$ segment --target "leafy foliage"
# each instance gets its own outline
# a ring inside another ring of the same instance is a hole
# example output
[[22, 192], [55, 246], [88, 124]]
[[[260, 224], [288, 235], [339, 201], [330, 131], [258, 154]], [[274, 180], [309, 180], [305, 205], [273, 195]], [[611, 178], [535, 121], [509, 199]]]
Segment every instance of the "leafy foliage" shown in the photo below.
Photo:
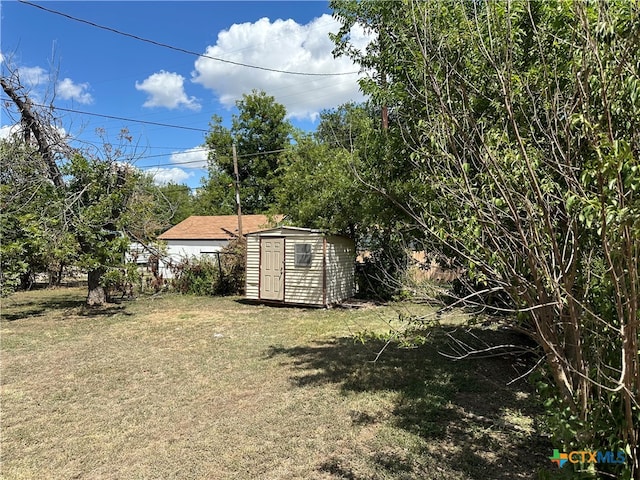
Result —
[[221, 295], [240, 294], [244, 293], [245, 285], [246, 259], [246, 240], [237, 238], [230, 241], [228, 245], [223, 248], [220, 253], [221, 265], [221, 278], [216, 290], [217, 294]]
[[377, 298], [389, 298], [401, 287], [399, 279], [406, 244], [404, 236], [418, 234], [411, 230], [407, 214], [394, 199], [385, 194], [395, 189], [410, 194], [411, 190], [416, 192], [425, 188], [398, 165], [394, 165], [389, 156], [389, 138], [379, 126], [376, 117], [379, 112], [367, 105], [345, 104], [335, 109], [322, 112], [315, 136], [296, 134], [295, 141], [282, 156], [281, 178], [275, 190], [277, 201], [274, 211], [286, 213], [290, 222], [300, 226], [317, 228], [346, 235], [354, 239], [359, 250], [367, 251], [369, 260], [359, 271], [360, 292], [364, 295], [373, 295]]
[[237, 149], [241, 201], [243, 213], [258, 213], [266, 211], [274, 201], [273, 189], [277, 183], [280, 152], [288, 145], [292, 126], [285, 119], [287, 110], [272, 97], [261, 91], [254, 90], [251, 94], [245, 94], [236, 104], [239, 114], [233, 116], [231, 129], [224, 127], [220, 117], [214, 116], [210, 125], [210, 132], [206, 139], [206, 145], [210, 149], [209, 160], [209, 177], [204, 184], [198, 201], [200, 214], [229, 214], [235, 211], [235, 195], [233, 186], [235, 181], [232, 146], [235, 142]]
[[[90, 300], [99, 304], [108, 300], [109, 289], [117, 285], [132, 283], [132, 277], [124, 264], [129, 242], [126, 232], [131, 232], [138, 236], [147, 237], [158, 229], [158, 223], [153, 219], [153, 186], [149, 179], [130, 166], [110, 159], [89, 158], [76, 151], [59, 169], [65, 180], [60, 186], [54, 184], [49, 177], [48, 168], [38, 152], [20, 138], [14, 137], [1, 143], [3, 163], [0, 188], [3, 208], [0, 216], [2, 265], [2, 294], [6, 295], [18, 288], [28, 288], [33, 281], [35, 274], [48, 273], [51, 283], [59, 282], [65, 270], [72, 267], [88, 273], [90, 292], [96, 293]], [[117, 150], [105, 146], [106, 153], [120, 156]]]
[[172, 268], [174, 275], [172, 282], [172, 287], [178, 292], [183, 294], [204, 295], [214, 295], [219, 281], [219, 270], [213, 257], [205, 256], [197, 257], [186, 258]]
[[301, 136], [296, 139], [296, 145], [289, 147], [283, 155], [284, 165], [279, 183], [274, 190], [277, 201], [275, 209], [279, 212], [286, 212], [293, 224], [306, 227], [323, 229], [353, 235], [360, 224], [363, 205], [363, 187], [357, 180], [352, 170], [352, 156], [344, 149], [331, 148], [325, 144], [319, 143], [309, 136]]
[[2, 145], [3, 160], [8, 167], [1, 177], [3, 211], [2, 226], [10, 228], [12, 232], [3, 255], [3, 268], [9, 273], [2, 278], [2, 293], [15, 287], [17, 276], [29, 274], [51, 268], [55, 263], [59, 276], [65, 264], [72, 263], [87, 272], [88, 284], [87, 304], [100, 305], [108, 301], [104, 277], [109, 270], [121, 267], [125, 259], [124, 253], [129, 244], [125, 231], [147, 231], [150, 197], [144, 187], [149, 184], [150, 179], [142, 175], [130, 165], [135, 156], [135, 148], [131, 149], [132, 138], [127, 129], [120, 129], [115, 143], [109, 142], [105, 129], [98, 129], [97, 133], [104, 141], [101, 151], [91, 155], [71, 148], [62, 136], [51, 108], [33, 105], [18, 72], [7, 66], [8, 75], [0, 77], [0, 83], [4, 92], [12, 101], [2, 104], [9, 111], [12, 105], [18, 112], [21, 122], [20, 136], [16, 135]]
[[133, 213], [127, 208], [136, 180], [136, 172], [130, 167], [76, 155], [63, 170], [69, 177], [67, 192], [72, 201], [67, 215], [80, 248], [79, 266], [87, 270], [121, 265], [129, 241], [122, 233], [124, 225], [131, 223], [129, 216]]
[[150, 202], [150, 211], [144, 218], [155, 223], [150, 224], [139, 230], [140, 235], [144, 238], [155, 238], [155, 236], [168, 228], [177, 224], [195, 213], [195, 197], [191, 194], [191, 190], [187, 185], [170, 182], [163, 185], [146, 184], [143, 182], [137, 194], [141, 201]]
[[64, 229], [64, 219], [61, 215], [62, 198], [52, 184], [43, 176], [46, 172], [46, 167], [37, 153], [16, 138], [0, 141], [1, 156], [3, 160], [0, 175], [0, 202], [2, 206], [0, 214], [0, 230], [2, 237], [0, 244], [0, 287], [3, 295], [9, 294], [17, 288], [26, 288], [30, 286], [36, 273], [49, 273], [52, 282], [56, 281], [61, 270], [75, 260], [77, 249], [72, 237]]
[[[347, 54], [373, 73], [360, 84], [376, 104], [390, 109], [390, 126], [374, 155], [380, 169], [361, 177], [406, 213], [428, 247], [462, 263], [476, 286], [494, 286], [507, 292], [516, 316], [514, 327], [528, 332], [541, 346], [558, 400], [569, 413], [571, 428], [556, 431], [563, 442], [606, 447], [613, 437], [636, 450], [631, 457], [637, 459], [640, 394], [640, 367], [638, 357], [640, 226], [639, 170], [640, 142], [640, 65], [635, 54], [640, 48], [640, 14], [637, 4], [625, 2], [416, 2], [408, 0], [400, 6], [389, 2], [330, 2], [343, 27], [335, 37], [337, 54]], [[350, 45], [348, 32], [355, 23], [377, 34], [365, 53]], [[633, 475], [640, 476], [640, 464], [634, 459]], [[608, 420], [592, 424], [590, 417]]]
[[246, 241], [238, 239], [232, 240], [219, 252], [206, 256], [187, 258], [171, 268], [174, 274], [171, 284], [173, 288], [180, 293], [198, 295], [224, 295], [239, 294], [244, 291], [246, 256]]

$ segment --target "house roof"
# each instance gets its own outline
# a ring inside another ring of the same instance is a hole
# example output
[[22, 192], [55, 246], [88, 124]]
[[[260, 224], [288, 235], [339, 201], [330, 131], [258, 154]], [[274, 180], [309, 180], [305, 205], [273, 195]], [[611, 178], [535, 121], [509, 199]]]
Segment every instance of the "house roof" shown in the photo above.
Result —
[[[238, 230], [238, 217], [235, 215], [225, 215], [221, 216], [191, 216], [181, 222], [158, 236], [159, 240], [229, 240], [237, 236]], [[242, 215], [243, 234], [251, 233], [257, 231], [270, 227], [282, 219], [282, 215], [276, 215], [271, 222], [270, 217], [263, 215]]]

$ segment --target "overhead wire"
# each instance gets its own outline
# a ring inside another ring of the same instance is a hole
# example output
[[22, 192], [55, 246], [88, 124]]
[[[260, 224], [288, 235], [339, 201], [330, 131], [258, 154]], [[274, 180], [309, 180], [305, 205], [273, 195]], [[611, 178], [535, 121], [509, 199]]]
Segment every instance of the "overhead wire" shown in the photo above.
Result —
[[[136, 156], [135, 161], [139, 160], [164, 157], [176, 155], [185, 155], [194, 152], [205, 152], [209, 151], [209, 147], [197, 147], [188, 149], [188, 151], [175, 151], [168, 153]], [[140, 168], [149, 169], [168, 166], [176, 166], [200, 163], [207, 160], [189, 160], [180, 162], [180, 161], [137, 167]], [[237, 155], [237, 158], [249, 158], [264, 155], [279, 153], [288, 150], [285, 148], [274, 150]], [[85, 142], [78, 139], [71, 139], [74, 141], [78, 141], [82, 143], [87, 143], [92, 144], [89, 142]], [[160, 146], [155, 148], [161, 148]]]
[[[253, 153], [247, 154], [241, 154], [237, 155], [237, 158], [248, 158], [276, 153], [280, 153], [287, 150], [286, 148], [273, 150]], [[163, 164], [157, 164], [157, 165], [141, 167], [142, 168], [152, 168], [168, 166], [183, 165], [194, 163], [199, 163], [203, 160], [190, 160], [183, 162], [174, 162]], [[206, 151], [210, 150], [206, 146], [201, 148], [194, 148], [189, 150], [189, 152]], [[140, 159], [144, 159], [163, 156], [165, 158], [166, 154], [162, 155], [154, 155], [137, 157]], [[179, 155], [183, 152], [175, 152]]]
[[193, 127], [169, 124], [165, 123], [134, 119], [104, 114], [100, 114], [61, 107], [32, 104], [34, 105], [47, 108], [51, 108], [52, 110], [56, 110], [104, 118], [115, 120], [125, 121], [156, 126], [181, 129], [208, 133], [209, 130]]
[[[191, 130], [207, 133], [209, 133], [209, 130], [157, 122], [148, 121], [104, 114], [101, 114], [43, 104], [32, 103], [33, 106], [47, 108], [72, 113], [99, 117], [143, 124], [147, 124], [169, 128], [173, 128]], [[137, 156], [135, 160], [164, 157], [175, 155], [183, 155], [193, 153], [208, 151], [209, 147], [196, 147], [181, 151], [177, 148], [161, 147], [148, 147], [151, 148], [164, 148], [178, 151], [173, 151], [169, 153], [146, 155]], [[174, 162], [145, 166], [137, 167], [143, 169], [150, 169], [169, 166], [176, 166], [194, 164], [203, 162], [203, 160], [189, 160], [182, 162]], [[281, 149], [237, 155], [238, 158], [247, 158], [264, 155], [284, 152], [286, 148]], [[93, 145], [92, 143], [76, 138], [69, 138], [73, 141]], [[0, 98], [3, 101], [8, 101], [8, 98]]]
[[24, 0], [19, 0], [20, 3], [78, 22], [86, 24], [96, 28], [157, 46], [199, 57], [206, 58], [216, 61], [233, 65], [277, 73], [302, 76], [337, 76], [354, 75], [360, 73], [358, 71], [344, 72], [301, 72], [284, 70], [238, 62], [196, 52], [172, 45], [150, 39], [109, 27], [87, 20], [83, 19]]
[[[103, 118], [122, 121], [163, 127], [168, 128], [172, 128], [209, 133], [209, 130], [200, 128], [171, 124], [160, 122], [156, 122], [112, 115], [96, 113], [73, 109], [31, 102], [31, 105], [37, 107], [50, 109], [53, 111], [60, 111]], [[0, 100], [4, 102], [11, 100], [6, 97], [1, 97]]]
[[[120, 120], [137, 123], [154, 125], [169, 128], [175, 128], [191, 130], [209, 133], [209, 130], [202, 129], [149, 121], [89, 112], [59, 107], [43, 105], [43, 104], [32, 103], [33, 106], [41, 107], [73, 113], [94, 116], [103, 118]], [[182, 151], [176, 151], [169, 153], [137, 156], [136, 159], [144, 159], [162, 157], [169, 155], [182, 155], [193, 152], [208, 151], [208, 147], [197, 147]], [[174, 162], [142, 167], [140, 168], [154, 168], [164, 166], [183, 165], [202, 162], [202, 160], [191, 160], [183, 162]], [[286, 149], [273, 150], [248, 154], [240, 154], [236, 156], [239, 158], [245, 158], [275, 153], [279, 153], [285, 151]], [[78, 141], [82, 143], [92, 143], [73, 138], [72, 141]], [[10, 100], [6, 98], [0, 98], [0, 100], [5, 101]], [[167, 147], [152, 147], [155, 148], [169, 148]]]
[[[77, 17], [24, 0], [19, 0], [20, 3], [84, 24], [143, 42], [183, 53], [243, 67], [284, 74], [306, 76], [345, 76], [361, 73], [356, 71], [324, 73], [290, 71], [237, 62], [199, 53], [125, 32]], [[193, 127], [135, 119], [113, 115], [101, 114], [55, 106], [34, 104], [34, 105], [60, 111], [116, 120], [163, 127], [180, 129], [208, 133], [209, 130]], [[191, 160], [182, 162], [174, 162], [141, 167], [146, 169], [202, 163], [203, 160]], [[277, 150], [238, 155], [238, 159], [281, 152], [287, 149], [279, 149]], [[167, 154], [156, 154], [137, 157], [137, 160], [167, 156]], [[208, 147], [187, 149], [190, 152], [207, 151]], [[173, 152], [169, 155], [180, 155], [186, 152]]]

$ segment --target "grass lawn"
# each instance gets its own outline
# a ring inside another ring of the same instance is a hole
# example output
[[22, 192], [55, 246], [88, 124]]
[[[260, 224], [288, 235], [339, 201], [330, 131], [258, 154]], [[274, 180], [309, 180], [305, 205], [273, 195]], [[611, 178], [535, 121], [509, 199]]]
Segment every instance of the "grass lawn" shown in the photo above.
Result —
[[[278, 308], [246, 304], [235, 298], [208, 298], [172, 295], [145, 297], [94, 311], [83, 308], [85, 290], [72, 288], [19, 293], [3, 301], [1, 329], [1, 382], [2, 386], [1, 475], [4, 479], [54, 478], [145, 479], [500, 479], [536, 478], [538, 472], [551, 470], [551, 444], [537, 432], [535, 400], [528, 384], [522, 380], [507, 386], [508, 381], [527, 369], [510, 358], [451, 362], [437, 353], [446, 346], [447, 336], [436, 331], [424, 346], [410, 350], [390, 346], [375, 363], [373, 359], [384, 343], [375, 340], [364, 344], [354, 341], [353, 334], [360, 331], [387, 331], [400, 306], [373, 307], [355, 310]], [[477, 329], [474, 333], [510, 342], [507, 333]]]

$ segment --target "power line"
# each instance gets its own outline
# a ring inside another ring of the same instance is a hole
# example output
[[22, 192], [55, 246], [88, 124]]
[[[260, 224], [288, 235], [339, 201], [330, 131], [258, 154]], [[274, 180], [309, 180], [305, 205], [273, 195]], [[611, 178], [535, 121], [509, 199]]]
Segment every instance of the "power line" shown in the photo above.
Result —
[[[171, 166], [175, 166], [186, 165], [196, 163], [201, 163], [203, 160], [188, 160], [190, 161], [178, 162], [174, 162], [162, 164], [158, 164], [149, 166], [137, 167], [140, 168], [148, 168], [150, 169], [160, 167]], [[238, 158], [247, 158], [270, 154], [276, 153], [280, 153], [287, 150], [286, 148], [248, 154], [238, 155]], [[140, 156], [135, 160], [141, 159], [145, 159], [157, 157], [163, 157], [168, 155], [164, 154], [162, 155], [158, 155]], [[204, 147], [202, 148], [189, 150], [189, 152], [200, 151], [208, 151], [208, 148]], [[182, 154], [182, 152], [173, 152], [178, 155]]]
[[[156, 122], [135, 119], [124, 117], [96, 113], [54, 106], [34, 103], [31, 103], [31, 105], [38, 107], [67, 112], [115, 120], [117, 120], [163, 127], [181, 129], [209, 133], [209, 130], [199, 128]], [[10, 100], [3, 96], [2, 101]]]
[[[183, 129], [209, 133], [209, 130], [155, 122], [133, 119], [129, 118], [89, 112], [48, 105], [32, 103], [33, 106], [45, 108], [79, 114], [94, 116], [104, 118], [165, 127]], [[198, 147], [180, 151], [174, 151], [169, 153], [137, 156], [136, 160], [169, 156], [172, 155], [185, 155], [193, 152], [208, 151], [209, 147]], [[138, 168], [154, 168], [164, 166], [184, 165], [203, 162], [201, 160], [192, 160], [183, 162], [174, 162], [150, 166], [140, 167]], [[238, 159], [283, 152], [286, 148], [281, 149], [238, 155]], [[71, 139], [78, 142], [93, 144], [79, 139]], [[10, 99], [4, 98], [0, 99], [5, 101]], [[157, 148], [166, 148], [164, 147], [154, 147]]]
[[19, 0], [20, 3], [57, 15], [107, 31], [157, 46], [199, 57], [207, 58], [216, 61], [229, 64], [266, 71], [291, 75], [308, 76], [341, 76], [358, 74], [358, 71], [331, 73], [317, 73], [289, 71], [260, 66], [227, 60], [196, 52], [142, 37], [105, 26], [58, 11], [23, 0]]
[[[178, 155], [187, 155], [191, 153], [204, 152], [208, 152], [210, 147], [196, 147], [181, 151], [178, 149], [173, 149], [174, 151], [166, 153], [160, 154], [144, 155], [136, 156], [135, 161], [140, 160]], [[197, 163], [201, 163], [208, 160], [191, 160], [180, 162], [174, 162], [144, 166], [140, 166], [137, 168], [155, 168], [169, 166], [174, 166], [187, 165]], [[247, 158], [270, 154], [283, 152], [287, 150], [286, 148], [274, 150], [238, 155], [238, 158]], [[82, 140], [74, 138], [70, 140], [83, 143], [87, 143], [93, 145], [91, 142], [86, 142]], [[165, 148], [163, 147], [154, 147], [157, 148]]]
[[[196, 131], [209, 133], [209, 130], [201, 129], [193, 127], [188, 127], [157, 122], [153, 122], [110, 115], [94, 113], [50, 105], [32, 103], [33, 106], [73, 113], [131, 122], [143, 124]], [[208, 151], [209, 147], [197, 147], [181, 151], [174, 151], [169, 153], [148, 155], [143, 155], [135, 158], [138, 160], [163, 157], [175, 155], [183, 155], [195, 152]], [[182, 162], [174, 162], [137, 167], [141, 169], [150, 169], [169, 166], [178, 166], [198, 163], [202, 163], [204, 160], [191, 160]], [[248, 158], [257, 156], [283, 152], [287, 150], [286, 148], [274, 150], [238, 155], [238, 158]], [[69, 140], [94, 145], [90, 142], [87, 142], [76, 138], [72, 138]], [[5, 101], [10, 100], [7, 98], [0, 98], [0, 100]], [[169, 148], [167, 147], [151, 147], [154, 148]]]
[[[208, 130], [199, 128], [168, 124], [164, 123], [140, 120], [110, 115], [93, 113], [89, 112], [66, 108], [53, 106], [52, 109], [62, 111], [104, 118], [131, 122], [151, 125], [195, 131], [207, 133], [209, 132]], [[48, 108], [48, 106], [44, 105], [36, 105], [38, 106]]]

